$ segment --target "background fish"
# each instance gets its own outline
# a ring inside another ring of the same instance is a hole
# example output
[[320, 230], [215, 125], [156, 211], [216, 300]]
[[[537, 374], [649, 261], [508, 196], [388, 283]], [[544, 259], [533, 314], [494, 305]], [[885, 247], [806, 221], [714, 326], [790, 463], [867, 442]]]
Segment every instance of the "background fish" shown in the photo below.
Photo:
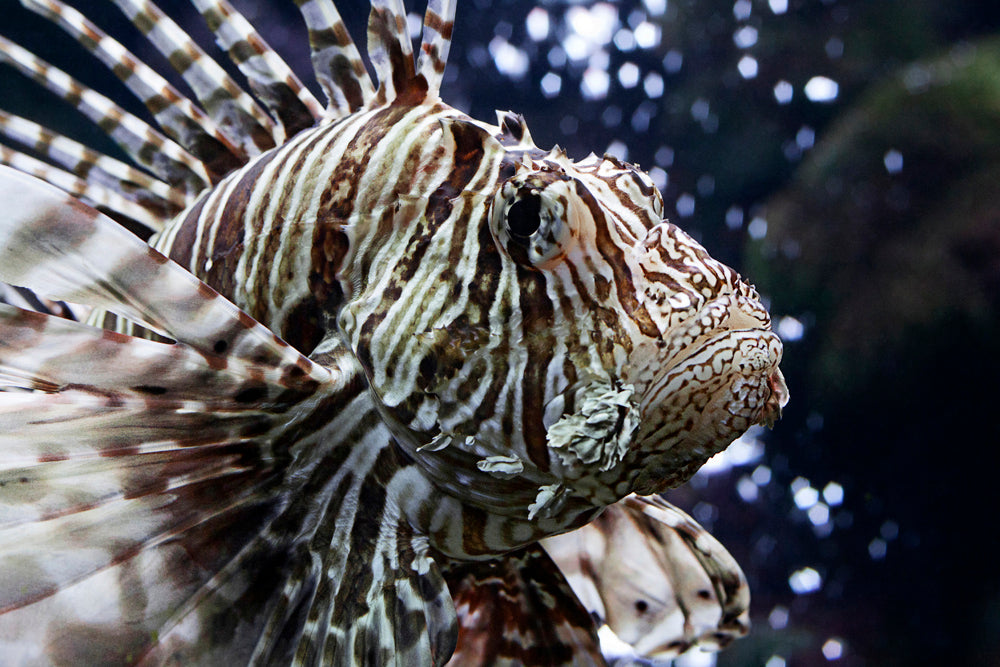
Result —
[[[31, 0], [25, 5], [57, 22], [111, 68], [154, 115], [161, 132], [6, 39], [1, 58], [61, 96], [102, 127], [141, 169], [107, 158], [25, 119], [3, 114], [0, 127], [9, 140], [30, 146], [46, 162], [5, 147], [1, 160], [63, 190], [7, 168], [0, 170], [0, 280], [16, 287], [30, 309], [0, 305], [0, 564], [0, 639], [6, 655], [23, 664], [95, 663], [444, 664], [455, 649], [456, 664], [591, 664], [601, 661], [591, 620], [537, 540], [584, 524], [630, 493], [652, 494], [682, 482], [751, 424], [774, 421], [788, 396], [779, 369], [781, 346], [754, 289], [662, 216], [662, 201], [649, 176], [611, 157], [571, 161], [560, 149], [539, 150], [519, 115], [501, 111], [494, 125], [471, 119], [438, 99], [456, 3], [430, 1], [418, 57], [414, 60], [402, 2], [373, 2], [367, 38], [374, 85], [332, 2], [300, 2], [326, 104], [321, 105], [247, 23], [226, 2], [194, 2], [248, 81], [252, 97], [156, 6], [137, 0], [115, 2], [177, 69], [197, 99], [193, 102], [74, 9], [53, 0]], [[682, 550], [656, 551], [661, 565], [712, 569], [709, 560], [675, 561]], [[60, 316], [52, 302], [80, 303], [94, 327]], [[664, 533], [622, 524], [623, 538], [646, 543]], [[495, 635], [484, 631], [506, 610], [515, 624]]]

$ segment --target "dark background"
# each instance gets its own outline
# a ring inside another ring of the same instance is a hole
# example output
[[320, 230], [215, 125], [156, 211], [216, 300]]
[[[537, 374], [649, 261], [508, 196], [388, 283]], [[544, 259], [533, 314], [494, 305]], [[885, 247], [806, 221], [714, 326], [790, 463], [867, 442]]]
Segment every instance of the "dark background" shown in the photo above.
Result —
[[[1000, 576], [995, 464], [1000, 406], [1000, 91], [1000, 4], [990, 0], [658, 0], [608, 2], [461, 0], [444, 98], [479, 118], [492, 120], [494, 108], [524, 113], [538, 146], [563, 145], [574, 158], [608, 150], [652, 170], [662, 186], [670, 217], [704, 243], [712, 254], [738, 267], [765, 295], [786, 342], [784, 368], [793, 399], [774, 431], [756, 435], [712, 473], [701, 474], [671, 497], [709, 527], [742, 564], [752, 585], [754, 631], [718, 658], [718, 665], [900, 665], [945, 664], [1000, 665]], [[0, 31], [120, 101], [123, 88], [69, 40], [9, 0], [0, 0]], [[32, 118], [113, 153], [101, 135], [52, 97], [0, 66], [0, 107]], [[235, 2], [304, 76], [309, 71], [304, 33], [292, 2]], [[152, 62], [160, 63], [107, 3], [80, 3], [92, 18]], [[354, 35], [361, 35], [367, 2], [337, 2]], [[161, 3], [204, 43], [210, 39], [187, 6]], [[835, 97], [810, 100], [806, 84], [819, 75], [837, 83]], [[529, 36], [525, 17], [548, 17], [548, 34]], [[798, 594], [791, 585], [813, 574], [819, 588]], [[609, 81], [582, 92], [582, 81], [600, 82]]]

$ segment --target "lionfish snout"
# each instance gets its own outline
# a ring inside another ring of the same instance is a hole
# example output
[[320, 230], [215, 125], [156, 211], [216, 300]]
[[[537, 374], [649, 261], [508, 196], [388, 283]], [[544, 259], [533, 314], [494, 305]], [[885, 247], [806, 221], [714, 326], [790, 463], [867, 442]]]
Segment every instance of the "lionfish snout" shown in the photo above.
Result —
[[774, 424], [788, 400], [788, 391], [779, 367], [783, 345], [771, 328], [770, 318], [756, 291], [729, 267], [710, 257], [704, 248], [677, 227], [665, 221], [653, 227], [636, 246], [635, 287], [640, 308], [636, 310], [637, 329], [644, 333], [631, 352], [624, 379], [635, 387], [642, 415], [637, 438], [637, 491], [649, 494], [685, 481], [707, 459], [726, 447], [753, 424]]

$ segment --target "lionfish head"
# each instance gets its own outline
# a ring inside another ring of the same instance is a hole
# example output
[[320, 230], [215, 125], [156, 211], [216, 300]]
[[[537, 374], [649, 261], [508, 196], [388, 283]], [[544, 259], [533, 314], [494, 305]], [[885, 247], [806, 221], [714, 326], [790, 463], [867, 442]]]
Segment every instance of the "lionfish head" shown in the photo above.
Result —
[[617, 439], [631, 431], [631, 443], [615, 443], [630, 481], [627, 489], [648, 495], [685, 481], [708, 459], [756, 423], [773, 425], [789, 397], [779, 366], [782, 353], [781, 340], [771, 331], [770, 318], [755, 289], [729, 267], [712, 258], [698, 242], [663, 217], [663, 199], [648, 174], [609, 155], [574, 162], [557, 148], [542, 157], [522, 158], [513, 174], [499, 184], [491, 209], [490, 228], [499, 249], [527, 277], [519, 294], [522, 336], [538, 336], [555, 345], [544, 376], [551, 392], [546, 398], [545, 418], [550, 448], [559, 439], [593, 437], [600, 428], [584, 427], [564, 435], [562, 426], [578, 422], [581, 411], [592, 424], [604, 418]]
[[[396, 288], [383, 278], [370, 283], [366, 299], [381, 305], [354, 309], [345, 322], [364, 348], [359, 354], [385, 413], [412, 450], [460, 444], [482, 471], [526, 480], [543, 489], [535, 503], [546, 504], [545, 494], [576, 494], [605, 505], [633, 491], [650, 494], [680, 483], [753, 424], [774, 422], [788, 397], [779, 366], [782, 347], [756, 291], [679, 228], [663, 219], [663, 200], [648, 174], [610, 156], [573, 161], [559, 148], [546, 152], [535, 147], [520, 116], [501, 113], [498, 127], [463, 119], [442, 124], [446, 144], [465, 157], [466, 187], [452, 197], [430, 197], [415, 231], [412, 223], [401, 223], [410, 241], [395, 272], [408, 278]], [[413, 274], [415, 255], [425, 259]]]

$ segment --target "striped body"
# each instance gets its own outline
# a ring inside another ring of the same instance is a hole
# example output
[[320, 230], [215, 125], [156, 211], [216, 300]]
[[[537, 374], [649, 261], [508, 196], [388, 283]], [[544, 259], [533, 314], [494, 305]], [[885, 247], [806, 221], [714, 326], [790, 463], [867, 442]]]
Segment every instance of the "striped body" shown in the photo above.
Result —
[[[549, 655], [553, 664], [585, 664], [600, 659], [589, 618], [537, 541], [582, 525], [631, 493], [652, 494], [680, 483], [753, 423], [773, 423], [788, 396], [778, 369], [781, 348], [755, 290], [662, 216], [663, 202], [648, 175], [611, 157], [573, 161], [561, 151], [536, 148], [520, 116], [498, 112], [497, 126], [472, 119], [438, 99], [455, 6], [442, 0], [429, 2], [420, 57], [414, 61], [401, 2], [373, 1], [368, 54], [380, 80], [375, 88], [332, 3], [302, 1], [318, 78], [330, 100], [325, 111], [231, 7], [211, 0], [195, 2], [270, 116], [156, 8], [143, 0], [115, 0], [185, 77], [202, 107], [190, 102], [80, 14], [54, 0], [30, 0], [27, 4], [63, 26], [109, 65], [149, 108], [170, 139], [6, 41], [7, 61], [98, 118], [153, 179], [59, 138], [24, 119], [0, 115], [0, 130], [19, 142], [34, 137], [41, 152], [68, 172], [8, 150], [0, 158], [154, 233], [147, 246], [93, 210], [19, 176], [0, 173], [5, 198], [23, 200], [0, 228], [0, 280], [39, 295], [96, 309], [90, 321], [121, 332], [112, 335], [43, 313], [28, 313], [0, 303], [0, 324], [9, 348], [0, 361], [0, 419], [12, 448], [0, 451], [0, 469], [12, 479], [38, 469], [54, 490], [40, 515], [15, 494], [9, 525], [47, 528], [78, 521], [100, 558], [61, 570], [43, 543], [0, 558], [61, 573], [21, 591], [0, 589], [0, 645], [10, 628], [38, 627], [6, 647], [29, 662], [85, 653], [113, 662], [216, 664], [221, 659], [272, 664], [443, 664], [456, 646], [460, 664], [515, 664]], [[745, 632], [742, 574], [724, 558], [672, 548], [654, 557], [709, 572], [725, 613], [716, 621], [724, 638]], [[76, 613], [63, 611], [105, 586], [120, 592], [100, 622], [116, 630], [103, 639], [39, 640]], [[521, 600], [513, 634], [524, 638], [520, 647], [485, 638], [512, 598]], [[626, 527], [640, 542], [659, 541], [661, 530], [697, 532], [649, 509], [662, 528]], [[126, 541], [101, 532], [90, 512], [100, 507], [130, 524]], [[64, 480], [93, 457], [103, 461], [75, 498]], [[75, 439], [78, 449], [48, 451], [56, 437]], [[165, 457], [163, 465], [142, 467], [150, 454]], [[499, 652], [474, 657], [480, 644]]]

